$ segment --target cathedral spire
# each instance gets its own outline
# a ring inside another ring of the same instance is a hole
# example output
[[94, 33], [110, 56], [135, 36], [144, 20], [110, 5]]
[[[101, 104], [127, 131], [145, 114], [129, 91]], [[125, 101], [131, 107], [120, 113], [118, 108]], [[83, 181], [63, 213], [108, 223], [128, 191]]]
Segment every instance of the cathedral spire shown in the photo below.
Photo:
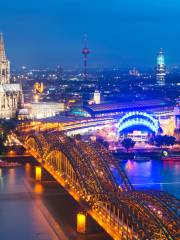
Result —
[[10, 63], [6, 57], [5, 52], [4, 44], [3, 35], [4, 34], [0, 33], [0, 84], [9, 84], [10, 82]]
[[0, 59], [1, 61], [6, 59], [4, 45], [3, 35], [4, 34], [0, 33]]

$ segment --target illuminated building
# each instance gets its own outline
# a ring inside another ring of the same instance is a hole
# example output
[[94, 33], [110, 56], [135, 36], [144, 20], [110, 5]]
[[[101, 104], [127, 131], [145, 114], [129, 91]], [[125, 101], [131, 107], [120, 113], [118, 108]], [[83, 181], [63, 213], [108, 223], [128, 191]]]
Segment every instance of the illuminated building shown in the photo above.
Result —
[[23, 97], [21, 85], [19, 84], [10, 83], [10, 63], [7, 58], [5, 52], [3, 37], [2, 32], [0, 35], [0, 118], [5, 118], [7, 119], [16, 117], [16, 113], [23, 103]]
[[0, 82], [1, 86], [3, 84], [9, 84], [10, 82], [10, 63], [6, 56], [4, 46], [3, 36], [1, 32], [0, 37]]
[[84, 41], [84, 48], [82, 50], [83, 57], [84, 67], [84, 74], [83, 72], [84, 76], [84, 80], [87, 80], [88, 75], [87, 70], [87, 57], [90, 52], [90, 51], [87, 46], [87, 37], [85, 34]]
[[151, 130], [152, 132], [157, 134], [159, 129], [159, 124], [157, 119], [151, 115], [145, 112], [133, 111], [135, 112], [130, 112], [126, 114], [122, 117], [120, 119], [118, 123], [118, 128], [120, 133], [121, 132], [126, 129], [136, 126], [142, 126]]
[[[142, 126], [133, 130], [137, 131], [141, 130], [142, 132], [147, 130], [148, 127], [148, 133], [158, 133], [158, 128], [160, 127], [164, 134], [172, 135], [177, 127], [177, 115], [174, 110], [174, 106], [172, 102], [165, 100], [153, 99], [155, 100], [149, 100], [137, 101], [118, 103], [119, 102], [109, 103], [95, 104], [84, 106], [81, 108], [75, 108], [71, 111], [74, 115], [79, 116], [97, 118], [107, 118], [109, 117], [119, 121], [119, 119], [123, 119], [128, 114], [130, 115], [137, 112], [146, 114], [144, 116], [140, 116], [136, 117], [133, 116], [128, 119], [128, 121], [124, 121], [121, 127], [121, 130], [127, 129], [132, 130], [131, 126], [132, 127], [137, 126]], [[156, 125], [153, 119], [152, 123], [149, 117], [150, 115], [158, 121], [159, 126]], [[145, 116], [147, 113], [148, 118]]]
[[165, 61], [163, 49], [160, 49], [160, 51], [157, 57], [156, 75], [156, 80], [158, 85], [161, 86], [165, 85], [166, 70]]
[[100, 104], [100, 92], [97, 90], [95, 90], [94, 95], [94, 103], [96, 104]]
[[63, 68], [59, 65], [58, 64], [56, 71], [56, 73], [58, 80], [62, 80], [63, 76]]
[[[163, 100], [155, 99], [153, 100], [132, 101], [124, 102], [113, 102], [97, 104], [83, 106], [82, 109], [83, 112], [87, 112], [89, 114], [86, 116], [96, 117], [94, 118], [101, 117], [116, 117], [121, 116], [128, 112], [135, 111], [139, 111], [148, 112], [154, 114], [159, 118], [159, 117], [172, 116], [174, 115], [174, 107], [173, 103], [167, 100]], [[80, 108], [79, 110], [78, 115], [80, 115]]]
[[34, 85], [34, 93], [37, 94], [42, 93], [44, 89], [44, 85], [42, 81], [41, 83], [36, 82]]
[[39, 102], [39, 95], [37, 94], [36, 93], [33, 97], [34, 102], [37, 103]]
[[123, 136], [132, 138], [134, 141], [139, 142], [145, 142], [148, 138], [149, 135], [154, 134], [158, 134], [159, 132], [160, 126], [159, 122], [157, 118], [151, 114], [145, 112], [137, 111], [133, 111], [127, 113], [119, 119], [118, 124], [118, 132], [119, 136]]
[[138, 70], [134, 67], [134, 68], [129, 70], [129, 75], [132, 76], [140, 76], [140, 74]]
[[60, 113], [61, 112], [63, 112], [65, 108], [64, 103], [52, 102], [39, 102], [35, 103], [36, 102], [29, 104], [26, 105], [29, 113], [29, 117], [27, 118], [34, 119], [40, 119], [54, 116]]

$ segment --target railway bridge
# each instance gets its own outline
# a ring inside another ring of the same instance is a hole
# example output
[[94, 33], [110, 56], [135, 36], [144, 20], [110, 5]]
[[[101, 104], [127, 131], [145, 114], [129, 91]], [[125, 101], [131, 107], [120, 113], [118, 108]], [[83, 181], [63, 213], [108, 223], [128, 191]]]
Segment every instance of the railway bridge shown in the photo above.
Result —
[[16, 132], [16, 136], [22, 144], [29, 152], [64, 188], [79, 204], [83, 206], [86, 211], [113, 239], [118, 240], [176, 240], [180, 239], [180, 201], [173, 196], [167, 193], [159, 191], [139, 191], [135, 190], [121, 166], [109, 151], [98, 142], [85, 142], [81, 139], [76, 137], [72, 138], [65, 136], [61, 132], [45, 133], [29, 133]]

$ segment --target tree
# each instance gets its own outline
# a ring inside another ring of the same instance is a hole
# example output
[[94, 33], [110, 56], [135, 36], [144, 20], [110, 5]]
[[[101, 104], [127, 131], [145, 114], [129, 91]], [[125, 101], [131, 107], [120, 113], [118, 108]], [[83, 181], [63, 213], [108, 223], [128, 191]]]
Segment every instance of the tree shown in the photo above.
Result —
[[13, 130], [14, 130], [17, 124], [17, 122], [13, 120], [2, 120], [0, 123], [0, 154], [2, 154], [3, 153], [5, 149], [5, 145], [4, 145], [7, 140], [8, 136], [11, 132]]
[[134, 141], [130, 138], [125, 138], [121, 143], [124, 148], [126, 148], [127, 152], [128, 152], [129, 149], [134, 147], [135, 143], [135, 141]]
[[82, 137], [80, 134], [76, 134], [75, 137], [76, 140], [79, 141], [83, 138]]
[[95, 140], [106, 148], [109, 148], [109, 144], [108, 141], [104, 140], [104, 139], [100, 137]]
[[4, 150], [4, 142], [6, 141], [7, 137], [5, 133], [4, 134], [4, 129], [2, 125], [0, 127], [0, 154], [2, 154]]
[[162, 135], [156, 135], [156, 136], [150, 139], [150, 143], [158, 147], [162, 147], [164, 144], [164, 139]]
[[164, 135], [158, 135], [150, 139], [150, 143], [151, 143], [156, 146], [158, 147], [162, 147], [163, 145], [166, 146], [173, 146], [175, 144], [176, 140], [176, 138], [172, 136]]
[[169, 146], [173, 146], [175, 143], [176, 142], [176, 138], [172, 136], [165, 135], [164, 138], [164, 145]]

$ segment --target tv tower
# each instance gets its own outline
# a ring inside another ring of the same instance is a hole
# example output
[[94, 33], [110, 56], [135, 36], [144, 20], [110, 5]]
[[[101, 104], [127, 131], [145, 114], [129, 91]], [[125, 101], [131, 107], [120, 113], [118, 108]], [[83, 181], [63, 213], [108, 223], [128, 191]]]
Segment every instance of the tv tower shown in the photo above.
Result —
[[87, 46], [87, 36], [85, 33], [84, 38], [84, 48], [82, 50], [83, 57], [84, 69], [84, 80], [87, 80], [88, 75], [87, 70], [87, 57], [90, 52], [90, 51]]

